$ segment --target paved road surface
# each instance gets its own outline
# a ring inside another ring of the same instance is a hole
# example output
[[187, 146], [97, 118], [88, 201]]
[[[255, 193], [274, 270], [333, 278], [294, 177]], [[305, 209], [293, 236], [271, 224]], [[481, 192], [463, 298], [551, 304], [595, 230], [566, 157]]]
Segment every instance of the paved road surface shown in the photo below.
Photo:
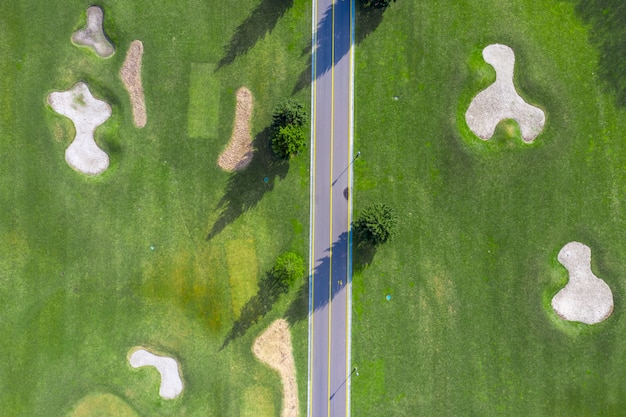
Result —
[[309, 316], [309, 372], [308, 417], [337, 417], [350, 415], [349, 393], [351, 373], [350, 360], [351, 274], [351, 241], [349, 227], [351, 218], [352, 148], [352, 115], [353, 111], [352, 82], [352, 48], [354, 13], [354, 0], [313, 0], [313, 50], [311, 189], [310, 307]]

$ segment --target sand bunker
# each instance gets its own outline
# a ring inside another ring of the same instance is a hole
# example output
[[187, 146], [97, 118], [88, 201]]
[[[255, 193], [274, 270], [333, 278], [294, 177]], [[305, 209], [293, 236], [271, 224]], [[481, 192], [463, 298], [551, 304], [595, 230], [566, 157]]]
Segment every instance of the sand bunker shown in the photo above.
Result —
[[559, 262], [565, 266], [569, 273], [569, 281], [565, 287], [555, 295], [552, 301], [552, 307], [559, 316], [565, 320], [582, 322], [588, 324], [597, 324], [610, 316], [613, 310], [613, 298], [611, 290], [605, 282], [594, 275], [591, 269], [591, 249], [580, 242], [570, 242], [563, 247], [558, 255]]
[[85, 174], [94, 175], [100, 174], [109, 167], [109, 156], [98, 147], [94, 140], [94, 132], [97, 127], [105, 122], [112, 114], [111, 108], [106, 102], [94, 98], [86, 84], [80, 81], [72, 89], [62, 92], [53, 92], [48, 97], [48, 102], [55, 111], [71, 119], [74, 124], [76, 132], [75, 138], [65, 152], [65, 158], [68, 164], [75, 169]]
[[161, 383], [159, 391], [160, 396], [165, 399], [173, 399], [179, 396], [183, 389], [183, 384], [179, 373], [179, 369], [177, 361], [169, 357], [164, 357], [155, 355], [143, 349], [138, 349], [133, 352], [129, 359], [130, 365], [135, 368], [145, 366], [154, 366], [161, 375]]
[[141, 80], [141, 67], [143, 52], [143, 46], [142, 42], [134, 39], [131, 43], [124, 62], [120, 70], [120, 76], [127, 91], [128, 91], [132, 108], [133, 120], [135, 126], [141, 128], [146, 125], [147, 119], [144, 93]]
[[87, 20], [85, 28], [79, 30], [74, 33], [71, 38], [74, 43], [81, 46], [91, 47], [101, 58], [107, 58], [113, 55], [116, 49], [106, 36], [103, 29], [103, 12], [101, 8], [96, 6], [92, 6], [87, 9]]
[[293, 356], [290, 334], [287, 322], [282, 319], [278, 319], [271, 324], [266, 331], [257, 338], [254, 343], [252, 349], [258, 359], [277, 371], [280, 375], [283, 387], [283, 407], [281, 417], [298, 417], [298, 402], [295, 363]]
[[466, 121], [470, 129], [481, 139], [486, 140], [492, 137], [498, 123], [503, 120], [512, 119], [516, 121], [520, 127], [523, 141], [530, 143], [542, 132], [545, 121], [545, 116], [542, 110], [527, 103], [516, 92], [513, 82], [515, 56], [513, 51], [510, 47], [499, 44], [494, 44], [486, 47], [483, 51], [483, 56], [486, 62], [493, 66], [496, 72], [496, 81], [490, 86], [478, 94], [472, 101], [466, 113]]
[[243, 87], [237, 91], [236, 96], [237, 102], [236, 106], [235, 123], [232, 135], [229, 143], [227, 147], [218, 158], [218, 165], [223, 169], [230, 172], [245, 169], [250, 163], [253, 156], [252, 138], [250, 130], [250, 123], [253, 107], [253, 98], [251, 93], [247, 88]]

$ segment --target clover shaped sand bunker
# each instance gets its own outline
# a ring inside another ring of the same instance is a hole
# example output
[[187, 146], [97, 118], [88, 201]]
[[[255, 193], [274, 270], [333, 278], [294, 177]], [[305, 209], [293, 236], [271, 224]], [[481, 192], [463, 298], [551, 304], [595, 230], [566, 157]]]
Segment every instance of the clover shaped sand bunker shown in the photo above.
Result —
[[597, 324], [610, 316], [613, 310], [613, 297], [611, 289], [603, 280], [595, 276], [591, 270], [591, 251], [589, 247], [579, 242], [570, 242], [563, 247], [558, 255], [558, 260], [569, 271], [569, 283], [553, 297], [551, 304], [556, 313], [565, 320], [582, 322], [588, 324]]
[[530, 143], [542, 132], [545, 122], [545, 115], [542, 110], [526, 103], [516, 90], [513, 81], [515, 56], [513, 51], [509, 46], [498, 44], [492, 44], [483, 49], [483, 57], [486, 62], [493, 66], [496, 72], [496, 81], [486, 89], [474, 97], [465, 115], [467, 124], [474, 134], [484, 140], [489, 140], [493, 135], [497, 125], [501, 120], [514, 119], [519, 125], [524, 142]]
[[65, 159], [70, 166], [83, 173], [90, 175], [96, 175], [101, 173], [109, 167], [109, 156], [96, 145], [94, 138], [94, 132], [97, 127], [105, 122], [112, 114], [111, 107], [106, 102], [94, 98], [86, 84], [80, 81], [71, 90], [51, 93], [48, 97], [48, 103], [58, 113], [71, 119], [74, 124], [76, 132], [75, 138], [65, 152]]
[[165, 399], [173, 399], [179, 396], [183, 389], [183, 384], [179, 372], [178, 362], [172, 358], [156, 355], [144, 349], [138, 349], [133, 351], [129, 359], [130, 365], [135, 368], [146, 366], [154, 366], [161, 375], [161, 382], [159, 392], [160, 396]]
[[107, 58], [113, 55], [115, 51], [113, 44], [109, 41], [104, 32], [103, 27], [103, 12], [101, 8], [96, 6], [92, 6], [87, 9], [87, 19], [85, 28], [78, 30], [73, 34], [71, 39], [75, 44], [88, 47], [94, 50], [96, 54], [103, 58]]

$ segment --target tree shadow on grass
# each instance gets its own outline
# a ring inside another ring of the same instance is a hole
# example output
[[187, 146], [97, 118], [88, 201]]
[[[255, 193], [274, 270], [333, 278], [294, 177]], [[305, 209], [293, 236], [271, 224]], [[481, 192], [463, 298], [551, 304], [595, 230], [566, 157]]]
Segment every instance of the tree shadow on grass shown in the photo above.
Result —
[[599, 77], [616, 93], [616, 101], [619, 106], [626, 106], [626, 72], [623, 67], [626, 60], [626, 2], [617, 0], [573, 0], [576, 4], [575, 9], [577, 14], [586, 24], [591, 25], [590, 40], [599, 50], [600, 54], [598, 66]]
[[207, 241], [219, 234], [225, 227], [246, 211], [256, 206], [266, 193], [273, 189], [277, 178], [284, 179], [289, 169], [289, 162], [276, 157], [271, 150], [269, 137], [270, 133], [269, 126], [255, 136], [253, 143], [254, 154], [249, 166], [243, 170], [232, 173], [228, 180], [225, 193], [217, 205], [216, 210], [221, 213], [206, 238]]
[[[324, 252], [328, 255], [318, 260], [314, 273], [316, 278], [312, 289], [318, 294], [330, 294], [330, 298], [334, 297], [343, 287], [343, 283], [338, 283], [336, 279], [328, 280], [328, 273], [335, 277], [345, 275], [347, 262], [347, 253], [350, 237], [346, 231], [340, 235], [338, 240], [333, 243], [332, 250], [328, 249]], [[310, 299], [309, 294], [311, 282], [307, 280], [298, 290], [297, 295], [285, 312], [284, 317], [291, 325], [308, 318], [311, 309], [316, 310], [325, 306], [328, 302], [328, 297], [316, 297], [314, 306], [310, 306]], [[362, 273], [365, 268], [370, 265], [373, 260], [376, 250], [375, 246], [354, 234], [352, 250], [352, 265], [353, 275]], [[331, 266], [329, 253], [333, 254], [332, 266]], [[352, 281], [351, 276], [347, 280]]]
[[220, 60], [217, 66], [217, 69], [230, 64], [239, 56], [246, 53], [261, 39], [274, 28], [279, 20], [293, 4], [294, 0], [263, 0], [237, 28], [234, 33], [229, 42], [224, 55]]
[[[311, 82], [311, 76], [318, 78], [328, 71], [350, 52], [349, 45], [339, 40], [351, 36], [349, 32], [339, 31], [335, 26], [335, 42], [336, 48], [334, 52], [334, 61], [319, 59], [315, 71], [313, 75], [312, 59], [310, 59], [307, 67], [300, 75], [295, 85], [292, 93], [294, 94], [307, 87]], [[384, 9], [367, 9], [362, 6], [361, 2], [357, 1], [355, 13], [355, 44], [358, 45], [378, 27], [383, 19]], [[323, 17], [316, 30], [316, 38], [315, 53], [319, 55], [323, 55], [328, 52], [333, 29], [332, 19], [333, 15], [332, 8], [328, 8], [324, 13]], [[311, 44], [302, 51], [302, 56], [313, 53]], [[347, 2], [351, 0], [336, 0], [339, 2]], [[324, 62], [320, 66], [320, 60]]]
[[281, 294], [288, 292], [289, 288], [274, 278], [275, 277], [269, 271], [259, 283], [259, 291], [242, 308], [238, 319], [236, 320], [221, 346], [220, 351], [226, 347], [233, 341], [247, 332], [247, 330], [264, 317], [272, 308], [275, 303], [279, 298]]

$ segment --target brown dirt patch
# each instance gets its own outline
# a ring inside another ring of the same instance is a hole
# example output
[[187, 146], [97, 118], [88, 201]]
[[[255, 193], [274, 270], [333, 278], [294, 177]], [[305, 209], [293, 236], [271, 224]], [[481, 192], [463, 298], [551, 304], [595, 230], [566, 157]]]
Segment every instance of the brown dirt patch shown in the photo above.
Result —
[[296, 377], [295, 363], [292, 350], [291, 340], [288, 323], [282, 319], [278, 319], [271, 324], [254, 342], [252, 349], [258, 359], [277, 371], [280, 375], [283, 386], [283, 405], [281, 417], [298, 417], [298, 401]]
[[147, 118], [144, 94], [141, 79], [141, 65], [143, 53], [143, 43], [139, 40], [132, 41], [124, 62], [120, 70], [120, 76], [127, 91], [128, 91], [132, 107], [133, 121], [135, 126], [141, 128], [146, 126]]
[[220, 155], [218, 159], [218, 165], [223, 169], [230, 172], [241, 170], [247, 167], [251, 162], [253, 155], [252, 138], [250, 128], [250, 121], [253, 109], [253, 97], [251, 92], [245, 87], [241, 87], [236, 94], [237, 103], [236, 106], [235, 123], [230, 141], [226, 149]]

